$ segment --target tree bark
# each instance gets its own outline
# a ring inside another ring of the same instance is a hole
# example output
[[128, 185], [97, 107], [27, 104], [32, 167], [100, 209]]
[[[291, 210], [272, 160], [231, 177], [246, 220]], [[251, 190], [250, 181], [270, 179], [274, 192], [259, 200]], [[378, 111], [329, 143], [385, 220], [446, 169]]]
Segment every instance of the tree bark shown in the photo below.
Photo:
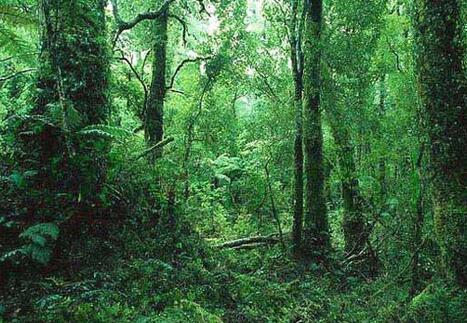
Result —
[[417, 175], [418, 189], [415, 205], [415, 214], [413, 224], [413, 233], [412, 242], [413, 254], [411, 276], [411, 287], [409, 293], [413, 298], [421, 288], [420, 265], [419, 263], [420, 257], [420, 250], [419, 246], [422, 245], [422, 232], [424, 221], [424, 185], [423, 162], [423, 157], [425, 148], [424, 143], [421, 139], [420, 142], [419, 154], [414, 171]]
[[467, 164], [465, 160], [465, 148], [467, 144], [467, 133], [465, 111], [467, 104], [467, 89], [466, 80], [462, 64], [464, 55], [460, 10], [461, 2], [456, 0], [435, 1], [431, 0], [416, 0], [414, 23], [416, 35], [416, 54], [420, 95], [423, 106], [431, 148], [430, 155], [432, 175], [432, 188], [434, 211], [434, 223], [441, 252], [443, 275], [447, 280], [452, 281], [463, 287], [467, 287], [467, 245], [466, 190]]
[[[166, 6], [158, 17], [153, 21], [154, 45], [153, 50], [154, 58], [152, 66], [152, 79], [149, 91], [149, 95], [146, 106], [145, 121], [145, 135], [148, 145], [152, 146], [163, 140], [164, 132], [164, 124], [163, 120], [164, 112], [164, 103], [166, 91], [166, 75], [168, 34], [167, 30], [168, 24], [169, 6]], [[150, 155], [150, 160], [154, 160], [162, 156], [162, 147], [153, 151]]]
[[[105, 123], [109, 115], [109, 106], [107, 92], [109, 65], [108, 52], [106, 46], [104, 0], [78, 1], [51, 0], [40, 0], [41, 24], [41, 51], [39, 62], [36, 105], [31, 114], [35, 115], [37, 120], [48, 120], [38, 127], [37, 121], [26, 122], [23, 126], [27, 130], [34, 129], [34, 136], [20, 139], [29, 155], [28, 159], [23, 157], [26, 169], [37, 169], [37, 189], [41, 191], [39, 205], [31, 204], [37, 220], [39, 213], [49, 213], [45, 216], [50, 219], [54, 215], [73, 212], [87, 204], [90, 209], [98, 202], [96, 197], [104, 181], [106, 161], [105, 157], [108, 147], [106, 140], [101, 138], [83, 138], [76, 135], [78, 131], [87, 126]], [[57, 201], [58, 194], [67, 197], [67, 203], [77, 204], [71, 210], [67, 210], [63, 201]]]
[[329, 232], [327, 214], [324, 193], [323, 148], [323, 138], [321, 120], [320, 97], [321, 84], [320, 69], [321, 46], [320, 41], [322, 21], [322, 0], [309, 0], [305, 2], [306, 9], [305, 20], [304, 43], [304, 72], [303, 76], [304, 92], [304, 140], [306, 185], [305, 196], [304, 229], [303, 250], [306, 255], [312, 252], [324, 252], [329, 246]]

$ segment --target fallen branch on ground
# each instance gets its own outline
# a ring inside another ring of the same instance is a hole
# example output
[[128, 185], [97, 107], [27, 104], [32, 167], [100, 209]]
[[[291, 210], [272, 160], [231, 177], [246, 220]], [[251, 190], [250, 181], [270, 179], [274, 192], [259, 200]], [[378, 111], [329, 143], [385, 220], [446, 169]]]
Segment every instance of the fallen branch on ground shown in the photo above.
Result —
[[234, 250], [243, 249], [252, 249], [259, 246], [271, 245], [273, 244], [280, 243], [280, 238], [278, 233], [274, 233], [266, 236], [256, 236], [239, 239], [229, 241], [216, 245], [215, 248], [221, 248], [219, 249], [227, 248], [236, 249]]

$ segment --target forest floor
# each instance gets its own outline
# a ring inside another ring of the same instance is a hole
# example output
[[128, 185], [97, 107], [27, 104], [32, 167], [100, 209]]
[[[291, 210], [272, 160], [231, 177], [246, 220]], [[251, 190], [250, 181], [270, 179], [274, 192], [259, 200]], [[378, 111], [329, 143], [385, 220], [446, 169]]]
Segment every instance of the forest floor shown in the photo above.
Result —
[[[391, 281], [390, 277], [366, 278], [361, 275], [326, 266], [294, 260], [279, 244], [242, 250], [212, 248], [192, 237], [178, 242], [171, 256], [161, 256], [158, 252], [167, 248], [173, 241], [169, 238], [152, 245], [135, 237], [127, 240], [126, 252], [111, 253], [116, 243], [105, 242], [90, 255], [76, 254], [73, 263], [65, 270], [52, 273], [45, 273], [39, 278], [35, 275], [16, 275], [5, 288], [5, 299], [0, 299], [7, 320], [13, 322], [368, 322], [401, 321], [408, 295], [404, 281]], [[146, 247], [135, 252], [134, 246], [144, 242]], [[94, 257], [108, 252], [108, 257]], [[79, 259], [88, 262], [84, 266]]]

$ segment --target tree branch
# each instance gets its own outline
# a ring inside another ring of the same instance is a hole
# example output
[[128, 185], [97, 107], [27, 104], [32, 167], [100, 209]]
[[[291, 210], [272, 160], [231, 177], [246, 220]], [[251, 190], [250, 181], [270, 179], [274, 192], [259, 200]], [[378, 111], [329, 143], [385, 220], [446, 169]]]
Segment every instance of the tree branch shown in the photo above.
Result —
[[136, 69], [128, 58], [126, 58], [123, 51], [121, 50], [120, 49], [121, 54], [121, 58], [120, 56], [119, 59], [125, 61], [131, 70], [142, 86], [143, 88], [144, 93], [143, 110], [143, 115], [144, 115], [146, 107], [148, 95], [148, 90], [146, 85], [143, 79], [136, 70]]
[[28, 69], [22, 70], [12, 74], [4, 77], [0, 77], [0, 82], [4, 82], [15, 77], [19, 76], [19, 75], [33, 71], [37, 70], [34, 68], [30, 68]]
[[150, 11], [139, 14], [130, 21], [125, 21], [120, 17], [119, 13], [117, 0], [111, 0], [112, 7], [112, 11], [117, 24], [117, 30], [114, 42], [115, 43], [123, 31], [128, 30], [132, 28], [142, 21], [147, 20], [153, 20], [158, 18], [166, 12], [169, 7], [175, 0], [168, 0], [156, 11]]
[[207, 10], [204, 4], [203, 0], [198, 0], [198, 3], [200, 7], [200, 9], [199, 13], [202, 14], [203, 12], [207, 14], [210, 17], [211, 16]]
[[172, 137], [168, 137], [157, 143], [153, 146], [149, 148], [144, 151], [139, 155], [135, 158], [132, 160], [134, 161], [138, 160], [143, 157], [147, 155], [156, 149], [161, 148], [170, 143], [174, 141], [174, 138]]
[[403, 73], [403, 71], [400, 62], [400, 57], [393, 45], [390, 41], [388, 37], [386, 37], [386, 41], [389, 49], [391, 53], [395, 56], [395, 62], [396, 67], [399, 72]]
[[186, 59], [181, 62], [177, 67], [175, 70], [174, 74], [172, 76], [169, 84], [166, 88], [167, 91], [172, 89], [175, 82], [176, 77], [183, 67], [188, 63], [192, 63], [204, 60], [210, 59], [213, 57], [199, 57], [191, 59]]
[[181, 24], [182, 28], [182, 37], [184, 45], [188, 44], [187, 43], [187, 39], [186, 38], [188, 34], [188, 29], [186, 21], [185, 21], [181, 18], [178, 16], [173, 14], [169, 14], [169, 17], [174, 19], [178, 21]]

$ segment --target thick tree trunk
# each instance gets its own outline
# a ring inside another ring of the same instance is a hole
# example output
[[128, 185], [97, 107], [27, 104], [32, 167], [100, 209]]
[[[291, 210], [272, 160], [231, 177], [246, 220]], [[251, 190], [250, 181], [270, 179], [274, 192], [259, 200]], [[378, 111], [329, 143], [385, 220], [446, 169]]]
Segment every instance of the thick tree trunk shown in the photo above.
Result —
[[[93, 0], [82, 2], [59, 0], [42, 0], [41, 4], [42, 14], [42, 48], [40, 60], [41, 64], [38, 83], [39, 93], [38, 110], [46, 109], [45, 105], [58, 101], [62, 99], [71, 104], [72, 108], [80, 112], [82, 120], [81, 126], [105, 122], [109, 113], [108, 99], [106, 93], [108, 73], [108, 55], [105, 43], [105, 18], [104, 7], [106, 2], [102, 0]], [[62, 93], [65, 98], [59, 98]]]
[[304, 72], [303, 76], [304, 90], [304, 140], [306, 185], [305, 196], [304, 231], [303, 248], [304, 253], [308, 254], [312, 252], [322, 252], [329, 248], [329, 232], [327, 214], [324, 193], [323, 148], [323, 138], [321, 121], [320, 98], [321, 81], [320, 76], [320, 59], [321, 53], [320, 44], [320, 40], [322, 20], [322, 0], [308, 0], [305, 4], [306, 8], [304, 40]]
[[466, 185], [467, 164], [465, 160], [465, 148], [467, 144], [467, 133], [465, 111], [467, 104], [467, 85], [462, 63], [464, 53], [462, 43], [462, 25], [460, 17], [460, 1], [454, 0], [435, 1], [431, 0], [417, 0], [414, 20], [416, 33], [416, 54], [418, 67], [420, 96], [424, 107], [424, 113], [427, 120], [427, 129], [430, 140], [431, 150], [432, 184], [435, 228], [442, 255], [444, 275], [448, 280], [456, 281], [460, 286], [467, 287], [467, 239], [466, 234], [467, 230]]
[[[166, 68], [167, 62], [168, 22], [169, 6], [164, 11], [161, 16], [154, 20], [153, 24], [154, 42], [153, 53], [154, 51], [154, 58], [152, 66], [152, 79], [146, 106], [145, 123], [145, 135], [148, 145], [152, 146], [162, 140], [164, 135], [164, 124], [163, 120], [164, 110], [164, 103], [166, 91]], [[153, 160], [159, 158], [162, 154], [162, 147], [152, 152], [149, 159]]]
[[97, 202], [96, 197], [105, 175], [107, 145], [104, 139], [77, 137], [76, 132], [89, 125], [105, 123], [109, 114], [109, 107], [107, 95], [108, 65], [109, 60], [106, 47], [104, 1], [100, 0], [80, 1], [50, 0], [40, 1], [42, 49], [39, 59], [40, 65], [37, 85], [38, 89], [36, 105], [32, 114], [49, 121], [42, 124], [25, 124], [24, 127], [34, 128], [35, 136], [26, 138], [23, 142], [31, 158], [21, 158], [27, 162], [25, 166], [37, 170], [37, 182], [42, 201], [37, 205], [32, 205], [37, 220], [37, 213], [50, 213], [46, 217], [50, 219], [51, 213], [62, 214], [67, 212], [64, 202], [55, 200], [59, 194], [66, 197], [68, 202], [81, 205], [86, 204], [92, 208]]

